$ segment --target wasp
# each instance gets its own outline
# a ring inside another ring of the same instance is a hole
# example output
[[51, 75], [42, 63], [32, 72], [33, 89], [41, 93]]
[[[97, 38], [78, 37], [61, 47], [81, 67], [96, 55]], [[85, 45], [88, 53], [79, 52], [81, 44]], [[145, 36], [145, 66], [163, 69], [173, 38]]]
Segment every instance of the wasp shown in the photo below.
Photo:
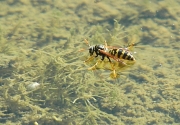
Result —
[[[128, 47], [122, 48], [122, 47], [120, 48], [107, 46], [107, 44], [105, 40], [105, 45], [95, 45], [91, 46], [87, 43], [89, 42], [85, 39], [85, 41], [89, 46], [89, 53], [91, 57], [87, 60], [84, 62], [86, 62], [93, 56], [94, 52], [96, 55], [95, 57], [101, 56], [102, 58], [101, 57], [102, 62], [106, 56], [111, 64], [113, 64], [110, 62], [112, 62], [110, 58], [111, 58], [116, 61], [122, 63], [124, 65], [128, 65], [122, 60], [126, 60], [135, 61], [135, 59], [132, 54], [129, 50], [130, 49], [131, 49], [133, 45], [134, 47], [134, 44], [129, 44]], [[113, 77], [115, 77], [118, 75], [115, 73], [115, 69], [113, 65], [111, 65], [113, 70]], [[88, 69], [95, 69], [96, 65], [100, 62], [98, 61], [95, 65]]]

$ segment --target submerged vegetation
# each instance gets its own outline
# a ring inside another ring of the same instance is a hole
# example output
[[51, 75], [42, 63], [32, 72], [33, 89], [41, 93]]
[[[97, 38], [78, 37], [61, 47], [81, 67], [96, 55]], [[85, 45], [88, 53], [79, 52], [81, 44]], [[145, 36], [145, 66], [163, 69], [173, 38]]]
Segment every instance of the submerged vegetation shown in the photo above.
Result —
[[[8, 123], [18, 123], [27, 124], [31, 123], [50, 124], [114, 124], [121, 123], [120, 119], [119, 119], [111, 113], [106, 111], [104, 107], [115, 105], [118, 99], [116, 94], [119, 93], [115, 86], [106, 81], [106, 79], [99, 79], [100, 74], [96, 76], [95, 73], [87, 70], [88, 66], [83, 63], [83, 59], [87, 58], [89, 53], [85, 52], [80, 56], [77, 49], [72, 48], [76, 46], [82, 47], [82, 42], [77, 43], [69, 42], [76, 39], [72, 35], [65, 44], [69, 47], [66, 49], [58, 43], [53, 43], [51, 42], [45, 46], [37, 49], [31, 48], [27, 49], [11, 44], [6, 45], [6, 43], [13, 41], [13, 39], [5, 39], [6, 34], [2, 34], [0, 43], [3, 47], [1, 50], [1, 55], [3, 55], [8, 59], [1, 59], [1, 69], [4, 75], [1, 75], [0, 89], [1, 93], [1, 116], [0, 121]], [[97, 30], [92, 37], [92, 41], [98, 41], [99, 38], [105, 39], [101, 33]], [[114, 32], [111, 36], [113, 38], [117, 37]], [[12, 55], [9, 54], [9, 50], [13, 53]], [[4, 60], [7, 63], [2, 64]], [[107, 98], [111, 98], [108, 101]], [[117, 26], [117, 21], [115, 23]]]
[[[180, 106], [179, 102], [180, 98], [179, 93], [180, 86], [179, 81], [179, 52], [179, 23], [175, 20], [179, 20], [179, 6], [168, 7], [165, 1], [152, 2], [154, 1], [139, 2], [131, 0], [125, 2], [120, 0], [112, 2], [101, 0], [92, 1], [88, 0], [70, 1], [65, 2], [60, 0], [44, 0], [40, 2], [27, 0], [8, 0], [6, 1], [1, 1], [0, 8], [0, 75], [0, 123], [5, 124], [42, 125], [95, 125], [104, 124], [102, 125], [143, 124], [171, 124], [180, 122]], [[83, 63], [89, 56], [88, 51], [78, 52], [81, 48], [89, 49], [83, 41], [85, 38], [89, 41], [90, 45], [101, 44], [106, 40], [108, 45], [120, 47], [126, 47], [129, 43], [140, 42], [135, 49], [134, 57], [138, 60], [132, 67], [123, 67], [116, 66], [116, 70], [120, 75], [118, 79], [110, 79], [108, 67], [107, 59], [99, 65], [95, 71], [89, 71], [88, 68], [96, 63], [99, 58], [96, 58], [87, 63]], [[179, 5], [174, 0], [173, 5]], [[173, 20], [168, 18], [173, 16]], [[120, 25], [122, 22], [124, 26]]]

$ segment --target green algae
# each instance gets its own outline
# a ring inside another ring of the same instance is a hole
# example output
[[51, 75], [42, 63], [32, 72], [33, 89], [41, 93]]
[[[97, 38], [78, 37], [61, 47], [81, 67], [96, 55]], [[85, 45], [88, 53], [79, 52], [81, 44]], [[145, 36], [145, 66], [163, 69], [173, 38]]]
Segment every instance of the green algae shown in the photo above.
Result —
[[[171, 7], [167, 1], [152, 2], [146, 1], [135, 2], [130, 0], [125, 3], [121, 1], [107, 2], [104, 0], [97, 3], [90, 1], [69, 1], [68, 4], [61, 1], [54, 2], [50, 0], [46, 0], [42, 2], [21, 0], [18, 2], [11, 0], [2, 2], [0, 14], [1, 18], [0, 38], [0, 71], [0, 122], [4, 124], [90, 124], [169, 124], [178, 123], [180, 114], [179, 93], [179, 49], [179, 23], [175, 20], [179, 20], [178, 12], [179, 8], [175, 6]], [[98, 58], [88, 64], [83, 63], [89, 56], [87, 51], [80, 53], [78, 50], [82, 48], [88, 48], [83, 41], [85, 38], [89, 40], [91, 45], [98, 44], [102, 44], [105, 39], [109, 45], [123, 47], [132, 42], [138, 42], [133, 51], [137, 51], [134, 55], [137, 61], [133, 66], [123, 69], [119, 68], [120, 78], [113, 80], [108, 78], [110, 73], [107, 69], [102, 68], [106, 62], [102, 62], [102, 67], [94, 71], [88, 71], [87, 68], [96, 62]], [[28, 86], [36, 82], [40, 83], [40, 87], [28, 90]], [[179, 5], [179, 2], [173, 1], [173, 5]], [[3, 3], [6, 7], [2, 7]], [[28, 9], [32, 11], [31, 14]]]
[[[111, 114], [106, 113], [97, 108], [99, 103], [103, 98], [108, 97], [112, 90], [107, 88], [112, 85], [107, 82], [103, 80], [96, 79], [93, 72], [89, 72], [85, 67], [85, 64], [77, 58], [79, 54], [78, 51], [74, 52], [74, 49], [63, 49], [57, 48], [59, 43], [53, 43], [39, 49], [32, 49], [26, 50], [22, 48], [18, 50], [16, 47], [11, 45], [17, 51], [16, 54], [21, 52], [20, 56], [15, 58], [12, 65], [14, 65], [14, 69], [12, 69], [12, 74], [8, 77], [3, 79], [1, 87], [4, 108], [7, 109], [3, 112], [14, 113], [10, 118], [6, 117], [9, 121], [18, 122], [12, 118], [16, 115], [24, 115], [21, 118], [23, 124], [27, 124], [32, 122], [45, 123], [58, 123], [63, 124], [68, 122], [70, 123], [93, 124], [112, 124], [120, 122], [116, 117]], [[33, 89], [29, 90], [27, 86], [34, 82], [40, 82], [40, 87]], [[71, 41], [71, 45], [68, 47], [74, 46], [74, 45]], [[78, 112], [77, 114], [72, 113], [74, 112]], [[55, 109], [58, 112], [54, 112]]]

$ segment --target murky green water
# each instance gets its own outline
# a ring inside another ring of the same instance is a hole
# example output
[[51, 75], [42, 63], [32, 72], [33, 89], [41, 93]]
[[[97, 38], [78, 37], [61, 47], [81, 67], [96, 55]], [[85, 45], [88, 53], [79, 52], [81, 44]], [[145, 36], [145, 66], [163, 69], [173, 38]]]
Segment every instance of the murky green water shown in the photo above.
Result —
[[[165, 0], [158, 1], [154, 0], [140, 0], [136, 1], [130, 0], [120, 0], [116, 1], [98, 0], [94, 1], [86, 0], [80, 0], [76, 1], [68, 0], [43, 0], [39, 1], [33, 0], [0, 0], [0, 7], [0, 75], [0, 123], [5, 124], [25, 124], [29, 125], [34, 124], [47, 125], [51, 124], [58, 125], [90, 125], [101, 124], [106, 125], [137, 124], [178, 124], [180, 121], [180, 84], [179, 80], [180, 70], [180, 50], [180, 13], [179, 15], [180, 2], [176, 0], [171, 1]], [[100, 68], [93, 71], [87, 69], [93, 65], [101, 58], [99, 57], [87, 63], [83, 62], [89, 58], [88, 47], [83, 41], [87, 38], [91, 45], [100, 44], [104, 44], [105, 39], [110, 46], [124, 47], [131, 43], [135, 43], [132, 53], [136, 59], [136, 63], [125, 68], [115, 67], [119, 77], [116, 79], [110, 79], [111, 70], [104, 65], [108, 63], [107, 59], [98, 66]], [[79, 50], [85, 49], [84, 52]]]

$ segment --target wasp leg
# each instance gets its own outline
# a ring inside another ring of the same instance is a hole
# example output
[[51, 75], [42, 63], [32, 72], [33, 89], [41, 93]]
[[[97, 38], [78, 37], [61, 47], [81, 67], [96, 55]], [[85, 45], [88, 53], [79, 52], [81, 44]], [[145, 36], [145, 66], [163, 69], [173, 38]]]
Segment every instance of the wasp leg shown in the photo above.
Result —
[[97, 63], [93, 66], [87, 69], [90, 70], [95, 70], [96, 68], [96, 67], [101, 60], [97, 61], [99, 62], [95, 62]]
[[111, 64], [111, 61], [109, 57], [107, 56], [108, 59]]
[[132, 50], [135, 45], [135, 43], [130, 43], [132, 44], [128, 44], [127, 48], [128, 50]]
[[123, 64], [124, 65], [128, 65], [120, 59], [117, 59], [117, 61]]
[[103, 61], [105, 57], [103, 54], [101, 60]]
[[91, 56], [86, 60], [83, 62], [88, 62], [94, 58], [94, 56]]
[[119, 76], [118, 75], [115, 70], [114, 65], [115, 64], [111, 63], [112, 70], [113, 70], [111, 74], [110, 75], [111, 78], [115, 79]]

